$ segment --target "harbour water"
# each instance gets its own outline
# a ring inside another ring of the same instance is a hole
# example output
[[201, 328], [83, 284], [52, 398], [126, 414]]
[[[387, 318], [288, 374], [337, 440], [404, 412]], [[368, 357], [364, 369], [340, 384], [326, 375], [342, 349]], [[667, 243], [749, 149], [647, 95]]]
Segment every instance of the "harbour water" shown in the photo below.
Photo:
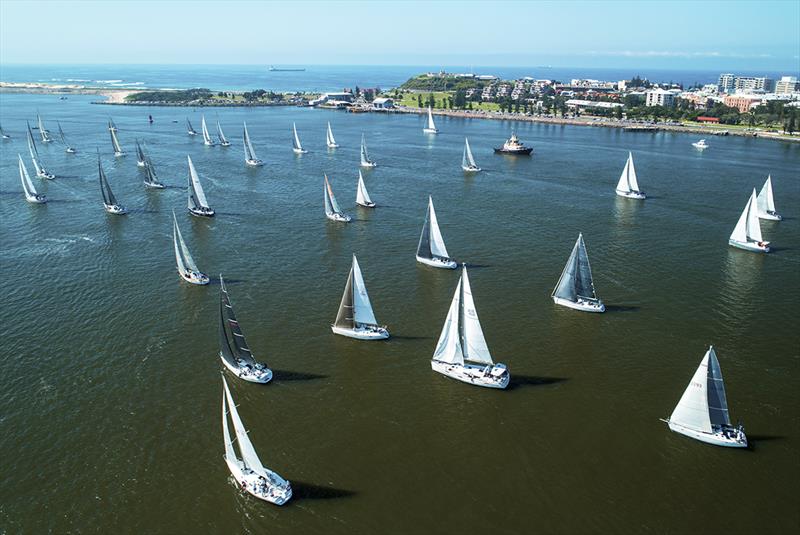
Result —
[[[797, 310], [800, 294], [800, 146], [761, 139], [714, 137], [705, 153], [693, 149], [688, 135], [439, 117], [440, 136], [425, 136], [422, 116], [345, 113], [304, 108], [205, 109], [210, 125], [219, 119], [233, 146], [207, 147], [184, 131], [186, 116], [199, 128], [201, 109], [110, 107], [89, 104], [96, 96], [0, 95], [0, 123], [13, 138], [0, 144], [0, 269], [4, 286], [0, 320], [0, 532], [233, 533], [787, 533], [800, 526], [800, 335]], [[294, 499], [281, 509], [239, 492], [222, 459], [220, 362], [217, 353], [218, 284], [193, 288], [178, 279], [172, 249], [172, 209], [199, 267], [211, 275], [223, 274], [251, 349], [277, 371], [273, 383], [263, 386], [228, 380], [262, 462], [293, 482]], [[431, 372], [429, 362], [457, 281], [458, 274], [416, 265], [414, 253], [430, 193], [451, 255], [468, 263], [475, 301], [493, 356], [510, 367], [512, 382], [507, 392], [471, 387]], [[712, 447], [670, 432], [664, 424], [710, 343], [715, 345], [722, 366], [733, 420], [742, 420], [753, 447], [743, 451]], [[378, 319], [394, 335], [388, 342], [356, 342], [330, 333], [353, 254], [357, 253]], [[53, 131], [58, 119], [79, 154], [67, 155], [58, 143], [38, 146], [56, 181], [33, 180], [51, 200], [45, 207], [25, 204], [17, 172], [17, 153], [26, 160], [25, 125], [39, 112]], [[608, 309], [600, 316], [555, 307], [549, 297], [579, 232], [584, 233], [598, 292]], [[762, 222], [764, 237], [775, 245], [771, 255], [759, 255], [730, 248], [726, 242], [753, 187], [759, 188], [771, 173], [781, 222]], [[217, 218], [202, 221], [186, 214], [187, 155], [192, 156]], [[361, 132], [380, 167], [363, 173], [376, 210], [354, 207]], [[102, 208], [95, 161], [98, 146], [112, 189], [132, 213], [124, 217], [108, 216]], [[647, 201], [619, 199], [613, 191], [630, 149]], [[133, 150], [135, 139], [142, 140], [168, 190], [146, 192]], [[346, 225], [328, 222], [323, 214], [322, 175], [327, 172], [339, 202], [356, 220]], [[533, 158], [508, 158], [491, 153], [513, 131], [535, 148]], [[240, 139], [244, 120], [264, 168], [245, 168]], [[484, 173], [466, 177], [459, 168], [465, 135]], [[112, 113], [128, 157], [113, 158], [106, 123]], [[290, 151], [292, 121], [309, 153], [298, 157]], [[330, 151], [324, 145], [327, 120], [342, 148]]]

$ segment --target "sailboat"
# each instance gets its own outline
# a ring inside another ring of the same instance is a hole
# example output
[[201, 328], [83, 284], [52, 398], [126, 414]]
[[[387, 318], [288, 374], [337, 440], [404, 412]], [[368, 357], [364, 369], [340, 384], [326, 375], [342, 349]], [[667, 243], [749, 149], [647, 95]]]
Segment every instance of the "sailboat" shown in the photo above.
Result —
[[343, 212], [342, 212], [336, 200], [326, 174], [324, 176], [324, 204], [326, 216], [330, 220], [338, 222], [350, 222], [352, 218]]
[[365, 141], [365, 137], [363, 133], [362, 136], [360, 151], [360, 163], [361, 167], [369, 168], [373, 168], [377, 166], [377, 165], [374, 161], [370, 160], [367, 150], [367, 147]]
[[147, 159], [145, 154], [137, 138], [135, 142], [137, 158], [137, 166], [142, 167], [146, 167], [147, 163]]
[[49, 132], [44, 126], [41, 116], [37, 113], [38, 128], [41, 138], [42, 143], [49, 143], [53, 141], [49, 134]]
[[176, 259], [177, 270], [181, 278], [189, 283], [197, 285], [206, 285], [210, 282], [209, 277], [200, 271], [194, 261], [184, 241], [173, 209], [173, 237], [174, 251]]
[[431, 197], [429, 195], [429, 201], [425, 219], [420, 238], [416, 255], [416, 261], [436, 268], [453, 269], [457, 268], [457, 263], [449, 257], [438, 223]]
[[123, 205], [119, 204], [110, 187], [100, 161], [99, 151], [98, 154], [98, 166], [100, 187], [105, 210], [110, 214], [121, 215], [127, 214], [127, 210]]
[[5, 140], [7, 139], [11, 139], [11, 136], [4, 131], [1, 125], [0, 128], [0, 138]]
[[[292, 490], [290, 482], [284, 479], [273, 471], [263, 466], [258, 456], [240, 417], [226, 381], [223, 375], [222, 425], [225, 448], [224, 458], [229, 469], [235, 480], [244, 491], [259, 499], [278, 505], [284, 505], [292, 496]], [[237, 457], [229, 430], [228, 414], [232, 422], [241, 459]]]
[[631, 151], [629, 155], [616, 187], [616, 193], [618, 196], [635, 199], [645, 199], [646, 197], [645, 193], [639, 190], [639, 187]]
[[220, 145], [224, 147], [226, 147], [230, 146], [230, 142], [228, 141], [223, 132], [219, 121], [217, 119], [217, 132], [219, 140]]
[[155, 189], [164, 189], [165, 185], [159, 181], [155, 169], [151, 160], [148, 155], [148, 157], [146, 157], [145, 174], [144, 184], [146, 188]]
[[740, 217], [729, 239], [729, 244], [735, 247], [755, 252], [769, 253], [769, 242], [763, 240], [758, 215], [758, 211], [755, 188], [753, 190], [751, 196]]
[[125, 155], [125, 153], [122, 149], [118, 140], [117, 135], [117, 129], [113, 122], [114, 121], [109, 120], [108, 129], [109, 129], [112, 145], [114, 152], [114, 157], [120, 157]]
[[782, 216], [776, 212], [772, 186], [771, 175], [769, 175], [757, 198], [758, 218], [768, 220], [774, 220], [778, 221], [782, 220]]
[[210, 208], [204, 192], [199, 180], [199, 178], [190, 156], [187, 155], [189, 169], [188, 192], [188, 209], [191, 214], [196, 216], [213, 217], [215, 214], [214, 210]]
[[481, 168], [477, 166], [473, 157], [468, 140], [469, 139], [465, 138], [465, 144], [462, 157], [462, 164], [461, 164], [463, 171], [468, 172], [480, 172]]
[[376, 205], [371, 199], [366, 189], [362, 174], [359, 169], [359, 176], [358, 180], [357, 191], [356, 204], [363, 207], [374, 208]]
[[423, 129], [423, 133], [434, 134], [438, 134], [438, 130], [435, 125], [433, 119], [431, 107], [429, 105], [427, 112], [427, 121], [426, 125]]
[[65, 153], [72, 154], [76, 153], [76, 149], [71, 146], [67, 141], [64, 133], [60, 125], [60, 122], [57, 122], [59, 134], [61, 141], [65, 146]]
[[295, 123], [293, 123], [293, 152], [297, 154], [304, 154], [308, 151], [303, 149], [297, 132]]
[[257, 157], [251, 143], [247, 128], [246, 123], [244, 123], [243, 136], [243, 142], [245, 153], [245, 164], [252, 166], [259, 166], [263, 165], [263, 161]]
[[188, 118], [186, 119], [187, 133], [192, 136], [196, 136], [197, 134]]
[[326, 140], [326, 144], [328, 148], [337, 148], [340, 146], [336, 142], [332, 132], [331, 126], [329, 121], [327, 124]]
[[46, 170], [42, 163], [38, 153], [29, 122], [27, 125], [27, 137], [29, 152], [36, 172], [36, 176], [40, 178], [50, 179], [54, 179], [56, 178], [54, 174]]
[[706, 443], [720, 446], [744, 448], [748, 445], [742, 424], [735, 427], [731, 425], [725, 389], [720, 366], [714, 348], [710, 346], [672, 414], [666, 422], [671, 430]]
[[351, 269], [349, 273], [344, 292], [337, 314], [335, 323], [331, 326], [333, 333], [361, 340], [376, 340], [389, 338], [389, 333], [386, 327], [378, 325], [367, 291], [360, 267], [354, 253]]
[[601, 300], [597, 298], [593, 284], [593, 279], [586, 249], [582, 234], [579, 234], [570, 256], [564, 268], [557, 284], [553, 291], [552, 296], [554, 303], [581, 311], [601, 313], [605, 311], [605, 307]]
[[222, 276], [220, 274], [220, 323], [219, 327], [220, 337], [220, 350], [219, 354], [223, 364], [229, 371], [246, 381], [265, 384], [272, 379], [273, 373], [266, 364], [257, 362], [248, 346], [240, 325], [237, 320]]
[[201, 128], [202, 134], [204, 141], [205, 146], [214, 146], [215, 144], [210, 135], [208, 131], [204, 116], [204, 114], [201, 118]]
[[23, 189], [27, 202], [34, 204], [43, 204], [47, 202], [46, 196], [44, 195], [38, 194], [31, 180], [27, 170], [20, 155], [18, 153], [19, 163], [19, 169], [20, 177]]
[[495, 364], [492, 359], [477, 314], [465, 264], [455, 292], [431, 362], [432, 369], [437, 372], [467, 383], [479, 386], [502, 389], [508, 386], [510, 375], [506, 366], [500, 363]]
[[692, 145], [697, 149], [701, 151], [709, 147], [705, 139], [701, 139], [697, 142], [693, 142]]

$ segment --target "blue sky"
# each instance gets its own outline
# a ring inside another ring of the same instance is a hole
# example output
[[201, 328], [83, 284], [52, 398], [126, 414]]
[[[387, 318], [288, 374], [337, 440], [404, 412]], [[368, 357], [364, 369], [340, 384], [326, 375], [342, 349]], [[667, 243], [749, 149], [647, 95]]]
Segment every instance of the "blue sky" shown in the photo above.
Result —
[[800, 1], [781, 1], [563, 2], [324, 2], [124, 1], [104, 2], [0, 0], [0, 63], [72, 64], [76, 63], [322, 64], [442, 65], [628, 67], [773, 70], [800, 71]]

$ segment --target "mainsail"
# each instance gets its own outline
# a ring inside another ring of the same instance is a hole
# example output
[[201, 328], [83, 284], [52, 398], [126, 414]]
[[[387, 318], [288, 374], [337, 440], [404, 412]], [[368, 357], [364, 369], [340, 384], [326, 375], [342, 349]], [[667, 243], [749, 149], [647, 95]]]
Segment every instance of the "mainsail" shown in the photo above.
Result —
[[[223, 376], [223, 383], [225, 395], [225, 400], [227, 400], [227, 412], [230, 416], [232, 421], [240, 453], [245, 467], [259, 474], [271, 473], [264, 468], [249, 438], [248, 433], [239, 415], [227, 384]], [[235, 464], [238, 460], [235, 455], [232, 442], [229, 435], [227, 424], [227, 418], [225, 408], [225, 403], [223, 403], [223, 431], [225, 436], [226, 448], [226, 456]]]
[[359, 169], [359, 175], [357, 189], [357, 194], [356, 203], [362, 205], [369, 205], [373, 204], [371, 199], [366, 189], [362, 174]]
[[432, 111], [430, 107], [428, 107], [428, 112], [426, 129], [428, 130], [435, 131], [437, 130], [433, 120]]
[[417, 256], [430, 259], [434, 257], [449, 258], [447, 250], [441, 233], [431, 197], [429, 197], [428, 209], [418, 245]]
[[247, 128], [246, 123], [244, 123], [243, 136], [245, 155], [245, 161], [257, 161], [258, 159], [252, 146]]
[[566, 264], [552, 295], [569, 301], [576, 302], [578, 298], [585, 298], [596, 299], [596, 295], [593, 282], [588, 256], [582, 234], [579, 234], [570, 256]]
[[200, 207], [209, 208], [208, 202], [205, 195], [199, 180], [199, 178], [190, 156], [187, 156], [189, 168], [189, 174], [188, 189], [189, 193], [188, 198], [188, 205], [190, 209], [195, 209]]
[[295, 123], [293, 123], [293, 146], [294, 150], [298, 151], [302, 151], [303, 149], [299, 139], [298, 133], [297, 132]]
[[70, 145], [67, 141], [65, 135], [61, 126], [60, 127], [60, 122], [57, 121], [59, 136], [62, 143], [67, 149], [69, 152], [72, 148]]
[[240, 361], [246, 364], [253, 365], [257, 364], [248, 346], [243, 333], [235, 315], [223, 278], [220, 276], [221, 293], [220, 294], [220, 336], [221, 350], [223, 357], [237, 369], [240, 365]]
[[204, 141], [204, 144], [209, 145], [213, 145], [214, 143], [209, 134], [204, 116], [204, 114], [201, 118], [201, 125], [202, 133]]
[[22, 184], [26, 197], [36, 197], [38, 193], [37, 192], [31, 180], [27, 170], [20, 155], [18, 153], [19, 165], [19, 171]]
[[184, 241], [179, 227], [177, 221], [174, 210], [173, 211], [173, 219], [174, 223], [173, 228], [173, 236], [174, 248], [178, 270], [183, 274], [187, 271], [194, 272], [200, 272]]
[[196, 132], [190, 122], [188, 118], [186, 120], [187, 132], [191, 135], [196, 135]]
[[332, 130], [330, 123], [330, 122], [327, 123], [326, 142], [327, 146], [332, 148], [338, 146], [333, 135]]
[[145, 154], [137, 138], [135, 142], [137, 158], [137, 164], [140, 166], [145, 166], [147, 163], [147, 159]]
[[108, 127], [110, 134], [113, 150], [114, 148], [114, 154], [118, 156], [124, 154], [119, 142], [116, 134], [117, 130], [116, 126], [113, 123], [110, 119]]
[[740, 217], [735, 228], [730, 237], [731, 240], [743, 243], [750, 241], [757, 242], [763, 242], [760, 226], [757, 214], [757, 206], [755, 189], [753, 189], [751, 196]]
[[41, 139], [43, 143], [48, 143], [52, 141], [52, 139], [49, 134], [47, 130], [44, 126], [41, 116], [37, 113], [38, 126]]
[[47, 174], [47, 172], [41, 163], [32, 133], [30, 126], [28, 122], [27, 138], [29, 151], [37, 176], [43, 176]]
[[757, 197], [757, 205], [759, 213], [765, 214], [769, 212], [776, 212], [771, 179], [771, 175], [769, 175]]
[[713, 433], [713, 426], [730, 425], [729, 413], [724, 384], [719, 363], [712, 345], [704, 356], [700, 364], [670, 418], [670, 422], [701, 432]]
[[331, 215], [337, 213], [341, 213], [341, 210], [336, 200], [328, 179], [326, 173], [324, 176], [324, 191], [325, 209], [326, 215]]
[[101, 191], [103, 198], [104, 204], [108, 206], [113, 206], [117, 205], [117, 201], [111, 189], [101, 164], [99, 154], [98, 155], [98, 163], [99, 179], [100, 183]]
[[149, 157], [146, 157], [145, 166], [145, 184], [158, 187], [163, 187], [163, 186], [158, 179], [155, 169], [151, 160]]
[[469, 139], [465, 138], [465, 144], [462, 157], [462, 168], [474, 169], [478, 168], [473, 157], [468, 140]]
[[230, 144], [224, 134], [219, 121], [217, 121], [217, 131], [219, 140], [221, 145], [228, 145]]
[[377, 322], [367, 291], [360, 267], [358, 263], [355, 255], [353, 255], [353, 260], [351, 269], [349, 273], [343, 296], [340, 304], [335, 323], [336, 327], [342, 327], [352, 329], [362, 325], [377, 326]]
[[638, 192], [639, 188], [631, 151], [630, 153], [617, 185], [616, 190], [625, 193]]
[[360, 150], [361, 166], [365, 166], [373, 164], [369, 158], [364, 134], [362, 134], [362, 137]]

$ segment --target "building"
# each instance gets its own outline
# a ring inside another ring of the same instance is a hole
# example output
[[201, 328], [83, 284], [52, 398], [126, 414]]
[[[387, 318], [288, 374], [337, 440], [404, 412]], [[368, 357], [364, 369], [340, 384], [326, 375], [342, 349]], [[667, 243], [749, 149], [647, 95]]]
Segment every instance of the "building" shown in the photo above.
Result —
[[394, 100], [390, 98], [380, 97], [374, 99], [372, 103], [373, 108], [380, 109], [390, 109], [394, 108]]
[[723, 99], [723, 104], [727, 106], [737, 108], [741, 114], [749, 111], [752, 106], [760, 104], [762, 99], [760, 97], [741, 95], [728, 95]]
[[732, 93], [734, 90], [736, 76], [730, 72], [726, 74], [721, 74], [717, 84], [719, 92], [724, 93]]
[[565, 102], [568, 108], [573, 109], [611, 109], [623, 107], [623, 104], [619, 103], [600, 101], [594, 101], [578, 99], [570, 99]]
[[675, 96], [672, 92], [661, 89], [646, 91], [646, 106], [650, 107], [655, 106], [672, 107], [674, 104], [674, 100]]
[[715, 117], [701, 116], [696, 117], [696, 121], [704, 123], [718, 123], [720, 122], [719, 118]]
[[774, 90], [774, 80], [764, 77], [735, 77], [734, 88], [735, 92], [745, 93], [760, 92], [768, 93]]
[[775, 87], [774, 92], [777, 94], [789, 94], [797, 92], [800, 92], [800, 82], [798, 82], [797, 78], [792, 76], [783, 76], [780, 80], [775, 83]]

